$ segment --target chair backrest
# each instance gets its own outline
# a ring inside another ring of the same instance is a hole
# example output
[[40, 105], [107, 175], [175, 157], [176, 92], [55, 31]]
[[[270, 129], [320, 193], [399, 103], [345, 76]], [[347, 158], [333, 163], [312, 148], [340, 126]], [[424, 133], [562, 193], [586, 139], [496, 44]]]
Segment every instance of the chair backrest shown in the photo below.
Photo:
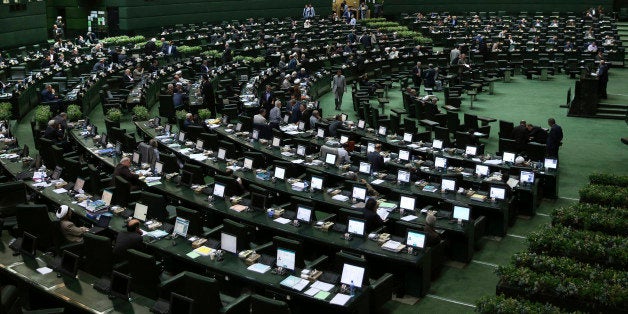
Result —
[[160, 152], [159, 155], [159, 160], [162, 164], [163, 162], [163, 167], [162, 171], [165, 173], [178, 173], [180, 168], [175, 155], [162, 152]]
[[220, 313], [221, 303], [218, 284], [215, 279], [207, 277], [191, 272], [185, 271], [170, 279], [162, 285], [160, 294], [162, 298], [167, 298], [173, 292], [189, 298], [194, 301], [194, 305], [193, 314], [215, 314]]
[[131, 184], [126, 180], [120, 176], [115, 176], [114, 179], [115, 190], [114, 195], [114, 199], [113, 203], [120, 206], [125, 207], [129, 204], [131, 197]]
[[268, 313], [279, 314], [290, 314], [291, 312], [289, 305], [285, 301], [276, 300], [268, 298], [255, 294], [251, 296], [251, 314], [264, 314]]
[[464, 116], [464, 123], [465, 127], [467, 130], [472, 129], [476, 131], [477, 131], [478, 127], [478, 120], [476, 115], [468, 114], [465, 113]]
[[129, 249], [127, 252], [128, 266], [129, 272], [132, 278], [131, 287], [131, 291], [155, 300], [158, 296], [158, 290], [154, 288], [160, 284], [160, 279], [159, 277], [161, 272], [157, 265], [154, 256], [140, 252], [134, 249]]
[[473, 145], [473, 144], [470, 138], [471, 135], [469, 134], [470, 133], [457, 131], [454, 136], [455, 138], [455, 143], [456, 147], [460, 149], [464, 149], [469, 145]]
[[100, 278], [108, 275], [111, 273], [113, 266], [113, 262], [112, 241], [108, 238], [90, 233], [86, 233], [83, 235], [84, 253], [84, 262], [81, 267], [81, 269], [90, 274]]
[[16, 206], [21, 203], [25, 203], [27, 201], [26, 196], [26, 188], [23, 181], [14, 181], [12, 182], [0, 183], [0, 195], [3, 195], [0, 198], [0, 217], [4, 217], [13, 216], [16, 214]]
[[155, 219], [161, 222], [164, 222], [168, 220], [169, 215], [166, 209], [166, 199], [163, 195], [142, 191], [140, 195], [139, 201], [140, 203], [148, 206], [147, 219]]
[[37, 249], [45, 251], [52, 246], [51, 235], [51, 220], [49, 215], [47, 206], [43, 204], [18, 204], [16, 207], [16, 218], [19, 229], [29, 233], [37, 237]]
[[500, 138], [511, 138], [513, 129], [514, 129], [514, 123], [509, 121], [499, 120], [499, 134], [498, 134]]
[[449, 130], [446, 128], [438, 126], [434, 127], [434, 138], [442, 141], [444, 145], [448, 145], [450, 142]]

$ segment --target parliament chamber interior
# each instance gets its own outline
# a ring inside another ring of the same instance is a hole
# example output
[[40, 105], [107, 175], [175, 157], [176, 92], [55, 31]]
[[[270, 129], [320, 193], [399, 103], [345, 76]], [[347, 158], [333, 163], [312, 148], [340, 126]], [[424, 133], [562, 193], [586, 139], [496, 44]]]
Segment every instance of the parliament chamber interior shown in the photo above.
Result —
[[628, 77], [626, 68], [628, 37], [628, 2], [619, 0], [547, 1], [491, 0], [487, 1], [337, 0], [330, 1], [210, 0], [50, 0], [46, 1], [4, 0], [0, 5], [0, 249], [0, 313], [552, 313], [625, 313], [628, 306]]

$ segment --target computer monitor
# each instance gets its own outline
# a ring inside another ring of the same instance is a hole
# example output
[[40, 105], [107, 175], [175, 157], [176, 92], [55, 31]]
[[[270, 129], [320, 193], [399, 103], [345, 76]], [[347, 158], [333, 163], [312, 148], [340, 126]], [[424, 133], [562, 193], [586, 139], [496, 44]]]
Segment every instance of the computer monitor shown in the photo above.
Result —
[[145, 205], [140, 203], [136, 203], [135, 206], [133, 217], [134, 218], [139, 220], [143, 222], [146, 221], [148, 210], [148, 206]]
[[240, 132], [242, 129], [242, 123], [240, 122], [239, 121], [236, 125], [235, 130], [236, 132]]
[[311, 222], [313, 208], [302, 205], [298, 205], [296, 219], [302, 222], [309, 223]]
[[506, 190], [504, 187], [492, 186], [490, 187], [489, 196], [492, 198], [499, 200], [504, 200], [506, 197]]
[[276, 265], [285, 269], [294, 270], [295, 270], [296, 254], [295, 252], [287, 249], [281, 248], [277, 248]]
[[131, 277], [129, 276], [114, 270], [112, 273], [110, 286], [109, 293], [111, 296], [118, 297], [124, 299], [129, 299], [130, 290], [131, 288]]
[[187, 186], [191, 186], [194, 178], [194, 176], [192, 172], [185, 170], [181, 170], [180, 176], [181, 176], [179, 183], [181, 185]]
[[221, 147], [218, 150], [217, 155], [217, 159], [221, 160], [225, 160], [226, 158], [226, 149]]
[[318, 128], [317, 131], [317, 137], [320, 138], [325, 138], [325, 130], [322, 128]]
[[249, 158], [250, 157], [245, 157], [243, 164], [243, 168], [251, 170], [253, 169], [253, 159]]
[[477, 155], [477, 147], [475, 146], [466, 146], [465, 153], [466, 155], [475, 156]]
[[224, 198], [225, 196], [225, 185], [221, 183], [215, 182], [213, 191], [213, 195], [220, 198]]
[[171, 126], [170, 124], [166, 124], [164, 127], [164, 132], [168, 134], [169, 134], [171, 130]]
[[455, 219], [459, 220], [466, 221], [470, 220], [470, 209], [471, 208], [462, 206], [454, 205], [453, 210], [453, 219]]
[[328, 153], [327, 153], [325, 157], [325, 163], [328, 164], [334, 165], [336, 162], [337, 156], [336, 154]]
[[312, 176], [311, 179], [311, 188], [314, 190], [322, 190], [323, 188], [323, 178], [316, 176]]
[[58, 272], [72, 277], [76, 277], [78, 269], [80, 258], [78, 255], [71, 252], [67, 250], [64, 250], [61, 260], [60, 266]]
[[140, 164], [140, 154], [138, 152], [134, 152], [132, 156], [132, 163], [137, 166], [141, 165]]
[[367, 153], [374, 152], [375, 150], [375, 148], [376, 144], [371, 142], [370, 141], [367, 145]]
[[266, 207], [267, 200], [268, 198], [266, 194], [255, 192], [251, 192], [251, 203], [250, 207], [254, 210], [265, 211], [267, 206]]
[[550, 158], [545, 158], [544, 163], [544, 167], [547, 169], [557, 169], [558, 160]]
[[515, 153], [509, 152], [503, 152], [502, 160], [503, 162], [514, 163], [515, 161]]
[[447, 159], [443, 157], [435, 157], [434, 164], [435, 168], [440, 169], [446, 169], [447, 167]]
[[449, 190], [451, 191], [455, 191], [456, 187], [456, 180], [448, 178], [442, 178], [441, 183], [441, 189], [445, 191]]
[[341, 283], [347, 285], [353, 285], [353, 286], [361, 289], [364, 278], [365, 272], [365, 268], [345, 263], [343, 266], [341, 277]]
[[437, 149], [442, 149], [443, 145], [443, 141], [442, 140], [434, 139], [432, 143], [432, 148]]
[[277, 137], [273, 137], [272, 142], [272, 146], [275, 147], [280, 147], [281, 143], [281, 138]]
[[81, 190], [82, 192], [85, 182], [85, 180], [81, 178], [77, 177], [74, 185], [73, 190], [80, 193]]
[[203, 150], [204, 144], [203, 140], [198, 139], [196, 142], [195, 148], [198, 150]]
[[178, 294], [172, 291], [170, 297], [169, 309], [169, 313], [173, 313], [190, 314], [194, 313], [193, 308], [194, 310], [194, 300], [188, 297]]
[[188, 236], [187, 235], [190, 222], [187, 220], [181, 217], [176, 217], [175, 225], [173, 230], [173, 234], [178, 235], [184, 237]]
[[410, 172], [406, 170], [399, 169], [398, 171], [397, 180], [398, 182], [403, 183], [409, 183], [410, 181]]
[[54, 180], [59, 180], [62, 172], [63, 172], [63, 168], [59, 166], [56, 166], [54, 171], [53, 172], [52, 176], [51, 174], [51, 179]]
[[365, 127], [365, 120], [361, 120], [361, 118], [358, 122], [357, 127], [360, 129], [364, 129]]
[[301, 121], [299, 121], [298, 124], [297, 129], [300, 131], [304, 131], [305, 129], [305, 122]]
[[354, 235], [360, 236], [364, 236], [365, 232], [365, 222], [363, 219], [353, 218], [349, 218], [348, 221], [347, 228], [347, 232]]
[[163, 170], [163, 163], [158, 161], [156, 161], [154, 167], [154, 172], [157, 174], [162, 174]]
[[383, 136], [386, 135], [387, 131], [387, 128], [384, 126], [380, 126], [378, 129], [378, 134]]
[[348, 142], [349, 141], [349, 137], [346, 135], [341, 135], [340, 139], [339, 143], [340, 141], [340, 144], [344, 144]]
[[405, 142], [409, 143], [413, 141], [413, 134], [411, 133], [404, 133], [403, 138], [404, 142]]
[[359, 186], [354, 186], [352, 192], [352, 198], [355, 198], [356, 200], [365, 201], [366, 199], [367, 190], [365, 187]]
[[187, 231], [187, 235], [201, 235], [203, 230], [203, 224], [202, 217], [200, 212], [195, 210], [180, 206], [176, 206], [176, 214], [177, 218], [182, 218], [188, 222]]
[[359, 168], [359, 172], [362, 173], [367, 174], [371, 174], [371, 164], [367, 162], [360, 162]]
[[22, 240], [19, 250], [22, 254], [33, 257], [36, 255], [37, 241], [37, 237], [28, 232], [24, 231], [23, 233]]
[[403, 161], [409, 161], [410, 159], [410, 151], [401, 149], [398, 154], [400, 160]]
[[341, 120], [342, 122], [346, 122], [346, 121], [348, 117], [348, 115], [344, 113], [342, 113], [341, 116]]
[[283, 121], [284, 123], [288, 123], [290, 118], [290, 115], [287, 114], [283, 116]]
[[306, 156], [306, 147], [302, 145], [298, 145], [297, 147], [296, 154], [299, 156]]
[[401, 194], [400, 199], [399, 206], [401, 209], [413, 211], [415, 208], [416, 198], [408, 196], [402, 195]]
[[408, 229], [407, 232], [406, 241], [406, 245], [413, 248], [421, 249], [425, 248], [425, 244], [426, 236], [424, 232]]
[[530, 184], [534, 183], [535, 177], [535, 176], [534, 172], [530, 171], [522, 170], [520, 173], [520, 183], [523, 184]]
[[236, 254], [237, 252], [237, 237], [234, 235], [228, 233], [222, 232], [221, 233], [221, 249], [228, 252]]
[[259, 129], [253, 129], [252, 133], [251, 134], [251, 138], [255, 140], [259, 139]]
[[112, 200], [113, 194], [110, 190], [104, 189], [101, 196], [101, 200], [105, 203], [106, 206], [110, 206]]
[[184, 142], [186, 137], [186, 133], [182, 131], [180, 131], [178, 135], [178, 141], [180, 142]]
[[489, 174], [489, 167], [486, 165], [476, 165], [475, 173], [479, 176], [488, 176]]
[[286, 169], [282, 167], [275, 166], [274, 177], [274, 178], [281, 179], [281, 180], [285, 179], [285, 175]]

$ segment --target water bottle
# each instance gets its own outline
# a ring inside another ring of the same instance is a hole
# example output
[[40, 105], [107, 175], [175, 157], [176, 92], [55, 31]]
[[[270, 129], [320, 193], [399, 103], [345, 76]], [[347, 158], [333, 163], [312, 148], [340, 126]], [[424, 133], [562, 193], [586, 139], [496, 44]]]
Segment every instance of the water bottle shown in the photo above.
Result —
[[350, 295], [353, 296], [355, 295], [355, 286], [353, 281], [352, 279], [350, 286]]

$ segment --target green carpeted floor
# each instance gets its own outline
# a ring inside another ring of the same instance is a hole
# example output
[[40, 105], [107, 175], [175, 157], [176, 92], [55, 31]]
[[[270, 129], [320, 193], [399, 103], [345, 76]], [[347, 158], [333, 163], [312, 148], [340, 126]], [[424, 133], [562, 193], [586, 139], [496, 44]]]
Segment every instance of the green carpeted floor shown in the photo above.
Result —
[[[527, 80], [519, 74], [509, 83], [495, 82], [495, 95], [480, 94], [474, 104], [474, 109], [469, 109], [470, 97], [464, 97], [460, 117], [466, 112], [514, 122], [524, 119], [531, 123], [546, 127], [547, 118], [552, 117], [562, 126], [565, 136], [560, 152], [560, 165], [559, 200], [543, 200], [537, 215], [530, 219], [519, 218], [506, 237], [499, 239], [483, 239], [481, 250], [476, 253], [472, 262], [467, 265], [457, 265], [445, 266], [441, 276], [433, 282], [428, 295], [413, 305], [392, 301], [386, 304], [381, 313], [458, 313], [473, 312], [475, 300], [484, 295], [494, 295], [497, 278], [494, 272], [496, 265], [506, 264], [513, 253], [526, 249], [526, 235], [550, 221], [549, 214], [553, 208], [574, 202], [578, 197], [578, 189], [587, 183], [587, 175], [596, 171], [628, 175], [628, 146], [621, 143], [620, 138], [628, 135], [628, 127], [625, 121], [576, 118], [566, 117], [567, 109], [558, 106], [565, 103], [567, 90], [574, 87], [574, 81], [563, 75], [558, 75], [549, 81]], [[628, 104], [628, 94], [624, 94], [628, 85], [628, 69], [611, 69], [607, 104]], [[22, 143], [33, 147], [30, 126], [31, 113], [16, 126], [14, 132]], [[498, 123], [493, 123], [489, 140], [485, 140], [487, 152], [496, 152]], [[389, 113], [390, 107], [402, 107], [401, 94], [397, 85], [388, 93], [392, 103], [385, 113]], [[324, 116], [335, 114], [332, 95], [328, 94], [321, 98]], [[344, 112], [355, 121], [350, 93], [345, 93], [343, 104]], [[103, 131], [102, 110], [98, 107], [89, 115]], [[135, 129], [131, 123], [130, 116], [125, 116], [121, 125], [132, 133]], [[443, 93], [436, 93], [443, 103]], [[157, 114], [156, 105], [152, 113]]]

